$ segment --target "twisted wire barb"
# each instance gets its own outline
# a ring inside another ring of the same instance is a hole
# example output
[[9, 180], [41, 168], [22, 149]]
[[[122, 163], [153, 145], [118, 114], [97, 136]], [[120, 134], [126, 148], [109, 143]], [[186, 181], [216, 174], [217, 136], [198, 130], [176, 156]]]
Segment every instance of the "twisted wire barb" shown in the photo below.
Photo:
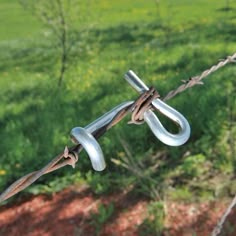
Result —
[[210, 68], [204, 71], [198, 76], [192, 77], [188, 80], [186, 81], [182, 81], [185, 83], [181, 85], [176, 89], [171, 91], [161, 100], [166, 101], [172, 98], [178, 94], [181, 93], [187, 89], [192, 87], [196, 85], [203, 85], [202, 79], [206, 78], [207, 76], [221, 68], [230, 63], [235, 63], [236, 61], [236, 54], [235, 52], [232, 56], [228, 56], [225, 60], [221, 60], [218, 64], [214, 65]]
[[[43, 175], [54, 171], [67, 165], [71, 165], [74, 169], [75, 165], [75, 164], [78, 160], [78, 155], [77, 153], [73, 151], [69, 151], [69, 150], [66, 146], [64, 152], [60, 154], [57, 156], [44, 167], [41, 169], [28, 174], [22, 177], [7, 188], [0, 196], [0, 202], [1, 202], [11, 197], [29, 186], [39, 178]], [[64, 158], [66, 158], [63, 162], [59, 162]], [[78, 148], [77, 147], [77, 146], [73, 148], [74, 149]]]

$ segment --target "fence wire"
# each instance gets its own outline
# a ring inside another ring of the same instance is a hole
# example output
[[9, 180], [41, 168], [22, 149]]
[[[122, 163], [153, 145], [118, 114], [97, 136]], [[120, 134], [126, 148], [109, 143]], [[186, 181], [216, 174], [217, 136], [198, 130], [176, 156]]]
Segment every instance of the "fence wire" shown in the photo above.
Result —
[[[0, 194], [0, 203], [4, 201], [13, 196], [19, 192], [23, 190], [32, 184], [43, 175], [54, 171], [68, 165], [72, 166], [74, 168], [79, 158], [78, 155], [82, 150], [84, 148], [79, 144], [69, 148], [65, 147], [64, 151], [58, 155], [44, 167], [41, 169], [28, 174], [16, 181]], [[159, 96], [158, 92], [151, 87], [150, 90], [141, 95], [134, 103], [120, 111], [113, 119], [110, 123], [103, 127], [93, 133], [93, 136], [97, 139], [100, 137], [108, 130], [123, 119], [127, 114], [132, 113], [131, 118], [131, 123], [139, 124], [142, 118], [145, 111], [151, 108], [151, 102]], [[187, 80], [182, 80], [183, 84], [168, 93], [161, 99], [164, 101], [171, 99], [177, 95], [192, 87], [196, 85], [203, 85], [202, 80], [214, 72], [228, 64], [236, 62], [236, 53], [232, 54], [234, 55], [229, 56], [225, 59], [214, 65], [210, 68], [202, 72], [200, 75], [192, 77]], [[223, 226], [227, 218], [231, 211], [236, 205], [236, 195], [235, 197], [218, 223], [212, 232], [212, 236], [216, 236], [220, 234]]]
[[190, 79], [186, 80], [182, 80], [183, 84], [181, 85], [176, 89], [169, 92], [163, 99], [163, 101], [166, 101], [174, 97], [178, 94], [181, 93], [187, 89], [192, 87], [196, 85], [203, 85], [203, 84], [202, 80], [214, 72], [221, 68], [230, 63], [235, 63], [236, 61], [236, 53], [235, 53], [231, 56], [229, 56], [225, 59], [220, 61], [218, 64], [214, 65], [210, 68], [204, 71], [198, 76], [191, 77]]

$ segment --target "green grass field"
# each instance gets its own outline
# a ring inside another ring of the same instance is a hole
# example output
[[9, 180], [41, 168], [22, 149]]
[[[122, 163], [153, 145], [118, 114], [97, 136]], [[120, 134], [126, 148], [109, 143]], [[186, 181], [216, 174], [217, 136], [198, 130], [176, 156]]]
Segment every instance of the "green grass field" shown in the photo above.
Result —
[[[9, 1], [1, 0], [0, 5], [0, 120], [0, 148], [1, 152], [0, 165], [0, 191], [21, 176], [42, 167], [66, 146], [71, 144], [69, 137], [70, 130], [77, 125], [83, 127], [123, 101], [137, 98], [136, 94], [123, 78], [123, 74], [132, 68], [149, 85], [155, 86], [162, 96], [182, 83], [181, 80], [197, 75], [221, 59], [236, 52], [236, 2], [230, 2], [230, 8], [225, 11], [225, 1], [209, 0], [181, 1], [160, 1], [158, 6], [155, 1], [110, 1], [106, 0], [90, 1], [89, 5], [81, 5], [81, 14], [75, 22], [76, 43], [73, 49], [74, 56], [66, 73], [64, 82], [59, 94], [57, 87], [59, 60], [58, 52], [53, 45], [53, 36], [46, 27], [32, 14], [21, 7], [16, 0]], [[168, 147], [156, 140], [146, 125], [139, 126], [127, 125], [125, 121], [113, 129], [99, 141], [104, 152], [108, 166], [103, 173], [91, 172], [92, 168], [85, 154], [82, 154], [75, 170], [68, 168], [43, 177], [31, 188], [27, 190], [36, 193], [40, 191], [55, 191], [71, 183], [84, 179], [94, 188], [95, 192], [101, 193], [112, 190], [111, 186], [123, 187], [130, 183], [137, 183], [137, 190], [143, 193], [155, 187], [166, 196], [176, 199], [190, 200], [197, 198], [213, 198], [234, 191], [230, 178], [234, 176], [235, 170], [236, 120], [235, 81], [236, 69], [234, 65], [230, 65], [211, 75], [205, 82], [205, 85], [192, 88], [168, 102], [181, 112], [189, 120], [192, 130], [191, 138], [187, 144], [178, 148]], [[114, 164], [110, 160], [129, 156], [128, 149], [133, 158], [143, 164], [139, 168], [147, 169], [153, 162], [153, 157], [158, 156], [159, 168], [148, 176], [154, 180], [150, 184], [146, 178], [139, 178], [121, 167]], [[169, 124], [164, 118], [164, 124]]]

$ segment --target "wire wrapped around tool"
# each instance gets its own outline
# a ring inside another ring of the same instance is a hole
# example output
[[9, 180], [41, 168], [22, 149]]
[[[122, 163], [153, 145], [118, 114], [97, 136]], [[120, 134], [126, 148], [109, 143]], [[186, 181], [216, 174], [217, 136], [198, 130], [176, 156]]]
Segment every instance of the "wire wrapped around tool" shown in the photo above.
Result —
[[[52, 172], [65, 166], [70, 164], [74, 168], [76, 163], [78, 160], [78, 155], [83, 149], [83, 147], [80, 143], [69, 148], [66, 147], [64, 151], [58, 155], [50, 162], [46, 166], [39, 170], [28, 174], [22, 177], [7, 188], [4, 192], [0, 194], [0, 203], [6, 200], [21, 191], [22, 191], [33, 183], [42, 176], [48, 173]], [[111, 128], [118, 123], [128, 114], [133, 112], [137, 113], [136, 109], [140, 108], [141, 101], [144, 98], [140, 99], [141, 95], [135, 102], [129, 102], [124, 106], [115, 114], [111, 120], [103, 126], [99, 126], [99, 128], [94, 130], [92, 134], [95, 139], [99, 139], [103, 135]], [[147, 110], [149, 108], [149, 103], [145, 105]], [[148, 98], [149, 96], [142, 95]], [[140, 118], [136, 116], [137, 120]], [[148, 95], [151, 92], [147, 92]]]

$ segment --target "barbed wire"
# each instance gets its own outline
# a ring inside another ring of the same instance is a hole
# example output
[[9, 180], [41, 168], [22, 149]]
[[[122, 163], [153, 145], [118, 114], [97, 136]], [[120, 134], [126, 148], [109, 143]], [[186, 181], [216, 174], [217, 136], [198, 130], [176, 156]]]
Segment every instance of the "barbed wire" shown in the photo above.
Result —
[[[16, 181], [11, 185], [2, 193], [0, 195], [0, 203], [15, 195], [29, 186], [42, 176], [46, 174], [54, 171], [68, 165], [72, 166], [74, 168], [79, 158], [78, 155], [83, 149], [82, 145], [78, 144], [74, 146], [69, 148], [66, 146], [63, 152], [58, 155], [44, 167], [41, 169], [28, 174]], [[112, 127], [123, 119], [128, 113], [132, 113], [131, 123], [138, 124], [142, 121], [143, 117], [143, 113], [150, 108], [151, 102], [159, 96], [158, 92], [151, 87], [150, 90], [142, 94], [138, 98], [134, 103], [118, 112], [114, 118], [106, 125], [97, 130], [92, 135], [97, 139], [103, 135], [107, 131]], [[171, 91], [165, 96], [161, 100], [166, 101], [172, 98], [181, 93], [187, 89], [192, 87], [196, 85], [201, 85], [203, 84], [202, 80], [214, 72], [228, 64], [236, 62], [236, 53], [235, 53], [204, 71], [198, 76], [192, 77], [186, 81], [183, 80], [184, 84]], [[212, 236], [218, 236], [224, 224], [233, 207], [236, 205], [236, 195], [232, 202], [212, 232]]]
[[[29, 186], [39, 178], [43, 175], [54, 171], [67, 165], [71, 165], [74, 169], [75, 165], [75, 164], [78, 160], [78, 154], [75, 152], [70, 152], [68, 148], [66, 146], [64, 152], [55, 157], [55, 158], [44, 167], [41, 169], [37, 171], [35, 171], [24, 176], [15, 182], [4, 191], [0, 196], [0, 202], [1, 202], [9, 198], [28, 187]], [[64, 162], [60, 162], [63, 158], [67, 158], [69, 159], [62, 161]]]
[[185, 83], [181, 85], [176, 89], [171, 91], [161, 100], [166, 101], [174, 97], [178, 94], [181, 93], [187, 89], [192, 87], [196, 85], [203, 85], [203, 84], [202, 80], [214, 72], [221, 68], [230, 63], [235, 63], [236, 61], [236, 53], [232, 54], [234, 55], [229, 56], [225, 59], [220, 61], [218, 64], [214, 65], [210, 68], [204, 71], [198, 76], [192, 77], [186, 81], [187, 80], [181, 80]]

